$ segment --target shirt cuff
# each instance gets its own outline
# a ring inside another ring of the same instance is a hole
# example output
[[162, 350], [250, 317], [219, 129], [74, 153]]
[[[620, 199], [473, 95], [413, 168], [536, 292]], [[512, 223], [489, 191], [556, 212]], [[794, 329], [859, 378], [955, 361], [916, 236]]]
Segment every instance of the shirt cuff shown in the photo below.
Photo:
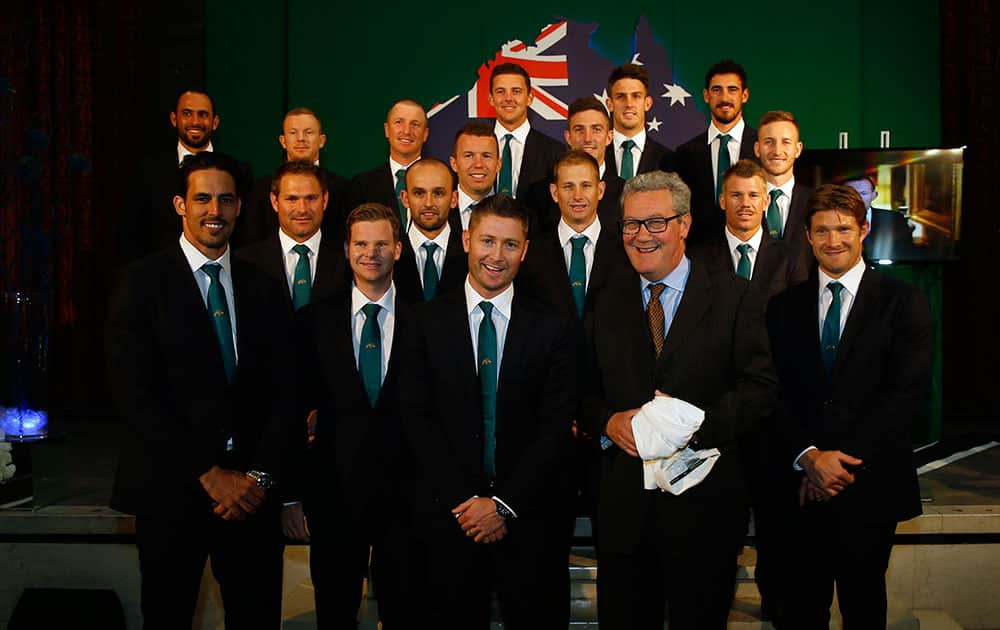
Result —
[[300, 504], [303, 502], [297, 500], [295, 501], [287, 501], [282, 503], [283, 507], [288, 507]]
[[505, 508], [512, 514], [514, 518], [518, 517], [517, 513], [505, 502], [497, 496], [490, 497], [496, 502], [500, 504]]
[[800, 471], [804, 470], [799, 463], [803, 455], [807, 452], [811, 450], [818, 450], [816, 446], [810, 445], [799, 453], [795, 459], [793, 463], [793, 470]]

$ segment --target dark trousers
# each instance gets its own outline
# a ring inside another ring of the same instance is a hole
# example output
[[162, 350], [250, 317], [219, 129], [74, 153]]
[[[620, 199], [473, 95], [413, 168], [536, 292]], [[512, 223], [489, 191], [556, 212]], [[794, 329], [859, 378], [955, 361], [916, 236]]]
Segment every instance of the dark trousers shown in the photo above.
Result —
[[145, 630], [191, 628], [206, 558], [210, 559], [212, 573], [219, 584], [225, 611], [226, 628], [279, 628], [281, 623], [283, 545], [277, 508], [266, 506], [263, 510], [245, 521], [224, 521], [206, 508], [205, 513], [167, 518], [136, 517], [136, 537], [141, 573], [141, 607]]
[[696, 541], [668, 536], [662, 532], [670, 531], [667, 520], [684, 517], [655, 508], [647, 510], [637, 546], [631, 553], [614, 553], [598, 548], [598, 619], [601, 630], [662, 630], [665, 616], [671, 630], [708, 630], [725, 628], [733, 598], [736, 567], [735, 547], [742, 538], [742, 522], [735, 520], [730, 533], [711, 541], [703, 540]]
[[550, 517], [529, 522], [527, 517], [515, 519], [504, 539], [490, 544], [475, 543], [464, 534], [456, 522], [443, 522], [431, 536], [427, 548], [429, 622], [426, 627], [445, 629], [488, 629], [490, 625], [492, 593], [495, 589], [500, 605], [500, 615], [505, 627], [514, 630], [525, 628], [566, 628], [569, 623], [569, 583], [564, 514], [554, 514]]
[[795, 521], [795, 532], [791, 540], [792, 554], [798, 561], [786, 569], [797, 571], [795, 575], [788, 575], [781, 581], [789, 587], [787, 600], [791, 603], [788, 609], [787, 623], [783, 620], [779, 627], [798, 630], [825, 629], [829, 627], [829, 613], [836, 584], [839, 606], [845, 630], [885, 628], [887, 607], [885, 579], [896, 526], [895, 522], [860, 522], [843, 516], [830, 504], [810, 504], [800, 510]]

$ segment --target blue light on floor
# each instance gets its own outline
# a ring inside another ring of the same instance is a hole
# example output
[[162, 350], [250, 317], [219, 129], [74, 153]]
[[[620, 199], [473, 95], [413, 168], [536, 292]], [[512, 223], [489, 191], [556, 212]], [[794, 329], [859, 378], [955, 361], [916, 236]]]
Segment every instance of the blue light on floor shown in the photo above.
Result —
[[8, 439], [26, 437], [38, 437], [47, 435], [47, 427], [48, 421], [47, 412], [39, 410], [0, 407], [0, 430], [5, 433]]

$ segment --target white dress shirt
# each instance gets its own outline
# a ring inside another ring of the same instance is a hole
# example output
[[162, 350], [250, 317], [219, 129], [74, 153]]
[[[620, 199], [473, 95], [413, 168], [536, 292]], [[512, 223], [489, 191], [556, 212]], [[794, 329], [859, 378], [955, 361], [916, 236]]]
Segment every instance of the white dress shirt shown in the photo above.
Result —
[[690, 259], [685, 255], [674, 269], [662, 279], [652, 282], [640, 276], [643, 302], [644, 309], [648, 306], [651, 295], [649, 288], [650, 284], [661, 283], [667, 286], [660, 295], [660, 300], [664, 314], [664, 339], [668, 334], [674, 317], [681, 301], [690, 270]]
[[[185, 157], [189, 155], [193, 155], [194, 153], [190, 151], [178, 140], [177, 148], [178, 166], [182, 163]], [[210, 152], [214, 150], [211, 141], [207, 145], [202, 151], [208, 151]]]
[[756, 267], [756, 256], [759, 250], [763, 230], [760, 226], [753, 235], [746, 241], [742, 241], [731, 232], [727, 227], [725, 230], [726, 239], [733, 264], [734, 273], [737, 268], [740, 258], [740, 254], [738, 250], [738, 246], [745, 243], [750, 246], [748, 252], [751, 268], [751, 278]]
[[600, 219], [595, 216], [593, 223], [581, 232], [577, 232], [561, 218], [557, 228], [557, 233], [564, 255], [567, 272], [569, 272], [573, 247], [571, 242], [574, 237], [582, 235], [588, 239], [583, 248], [583, 253], [585, 261], [585, 287], [590, 288], [589, 279], [591, 275], [596, 248], [596, 243], [601, 231]]
[[512, 196], [515, 196], [519, 181], [519, 174], [522, 162], [526, 140], [531, 128], [527, 118], [520, 126], [513, 130], [508, 131], [498, 120], [495, 124], [494, 131], [498, 141], [501, 159], [502, 159], [505, 142], [504, 136], [508, 133], [514, 135], [510, 142], [511, 159], [512, 189]]
[[[380, 330], [382, 357], [382, 363], [380, 367], [380, 381], [384, 382], [387, 368], [391, 354], [393, 339], [395, 316], [395, 298], [394, 283], [390, 285], [386, 291], [375, 303], [382, 307], [378, 313], [377, 320]], [[372, 301], [360, 291], [357, 287], [352, 285], [351, 306], [351, 315], [352, 337], [355, 365], [358, 364], [361, 337], [366, 318], [361, 309]]]
[[479, 203], [458, 186], [458, 205], [455, 210], [459, 211], [459, 216], [463, 230], [468, 230], [469, 223], [471, 215], [471, 207]]
[[777, 203], [781, 217], [781, 234], [785, 234], [789, 213], [790, 203], [794, 187], [795, 180], [793, 176], [781, 186], [775, 186], [767, 182], [767, 195], [766, 202], [768, 206], [765, 206], [765, 214], [770, 203], [770, 192], [776, 188], [781, 190], [783, 194], [777, 198]]
[[503, 354], [507, 330], [509, 325], [514, 290], [513, 283], [498, 295], [488, 300], [480, 295], [472, 286], [467, 276], [465, 287], [465, 292], [475, 368], [478, 375], [478, 344], [479, 328], [483, 318], [483, 312], [478, 306], [483, 300], [493, 303], [493, 321], [497, 335], [497, 373], [498, 381], [502, 366]]
[[617, 174], [621, 176], [622, 169], [623, 151], [622, 144], [627, 140], [631, 140], [636, 144], [631, 149], [633, 160], [634, 171], [633, 175], [638, 173], [639, 162], [645, 146], [646, 138], [646, 132], [643, 127], [636, 135], [630, 138], [626, 136], [616, 129], [613, 132], [613, 145], [617, 168]]
[[427, 251], [423, 246], [425, 243], [432, 242], [438, 246], [433, 257], [439, 280], [442, 274], [444, 262], [450, 237], [451, 227], [446, 221], [443, 230], [433, 239], [428, 238], [412, 223], [407, 233], [412, 248], [415, 254], [414, 258], [417, 266], [418, 276], [423, 288], [423, 271], [426, 263]]
[[213, 261], [203, 254], [182, 234], [180, 238], [180, 246], [194, 276], [207, 312], [208, 304], [208, 290], [212, 281], [210, 276], [200, 268], [207, 263], [212, 262], [220, 264], [222, 269], [219, 275], [219, 280], [223, 288], [227, 303], [231, 325], [235, 357], [238, 364], [238, 355], [236, 305], [233, 291], [230, 250], [228, 246], [223, 254], [217, 259]]
[[[299, 260], [299, 254], [292, 249], [299, 243], [286, 234], [279, 227], [278, 232], [279, 241], [283, 255], [282, 257], [289, 295], [293, 297], [293, 284], [295, 269]], [[310, 285], [314, 285], [322, 235], [320, 229], [313, 236], [301, 244], [306, 245], [310, 250], [307, 256], [310, 269]]]
[[[717, 190], [718, 186], [717, 178], [718, 172], [718, 151], [721, 143], [718, 140], [719, 136], [724, 134], [715, 126], [714, 121], [709, 124], [707, 137], [710, 149], [712, 168], [713, 181]], [[725, 133], [730, 136], [727, 146], [730, 157], [730, 165], [735, 164], [739, 159], [742, 137], [745, 125], [744, 121], [741, 117], [734, 127]]]

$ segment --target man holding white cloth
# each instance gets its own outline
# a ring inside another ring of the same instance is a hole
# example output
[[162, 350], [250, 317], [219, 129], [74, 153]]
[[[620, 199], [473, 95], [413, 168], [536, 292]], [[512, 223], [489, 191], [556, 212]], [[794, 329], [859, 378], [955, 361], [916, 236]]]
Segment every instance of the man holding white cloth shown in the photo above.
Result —
[[762, 303], [746, 281], [730, 273], [714, 275], [685, 256], [685, 243], [691, 223], [689, 189], [676, 174], [653, 171], [627, 181], [622, 195], [623, 215], [619, 227], [634, 272], [601, 295], [587, 324], [590, 383], [578, 418], [591, 435], [605, 435], [614, 443], [603, 454], [599, 503], [598, 598], [600, 628], [661, 629], [666, 615], [671, 630], [725, 628], [734, 590], [736, 551], [745, 533], [745, 494], [737, 439], [772, 410], [776, 397], [777, 385], [764, 324]]

